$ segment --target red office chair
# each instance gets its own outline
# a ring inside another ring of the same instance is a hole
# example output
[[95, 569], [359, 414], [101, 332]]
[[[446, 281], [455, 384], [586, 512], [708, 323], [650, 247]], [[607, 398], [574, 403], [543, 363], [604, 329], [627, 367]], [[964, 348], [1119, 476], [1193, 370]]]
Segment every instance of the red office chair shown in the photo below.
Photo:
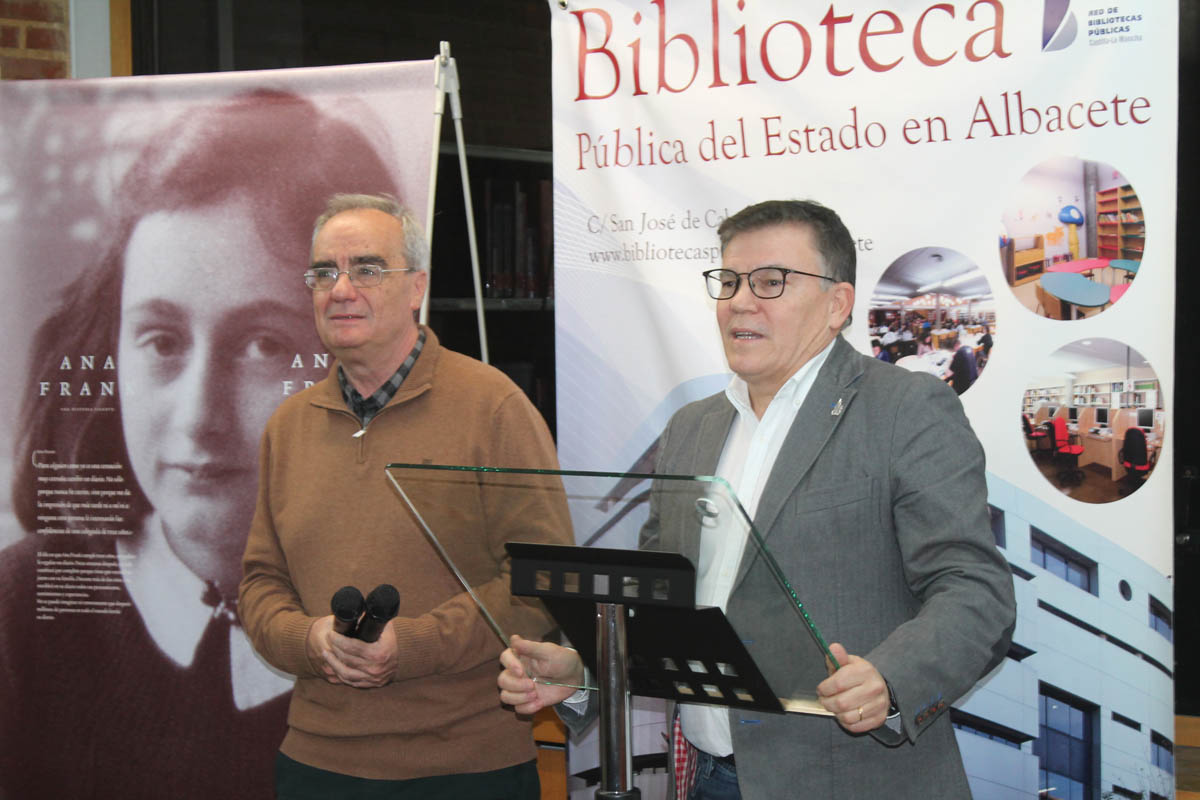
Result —
[[1043, 454], [1051, 452], [1052, 448], [1052, 442], [1048, 432], [1042, 428], [1034, 429], [1027, 414], [1022, 414], [1022, 423], [1025, 437], [1028, 441], [1032, 442], [1034, 447], [1033, 456], [1036, 459], [1042, 457]]
[[1067, 422], [1061, 417], [1055, 417], [1051, 422], [1054, 434], [1056, 452], [1059, 460], [1064, 466], [1057, 475], [1061, 485], [1082, 483], [1085, 475], [1078, 465], [1078, 457], [1082, 454], [1084, 447], [1078, 443], [1078, 436], [1070, 434], [1067, 429]]
[[1127, 482], [1128, 489], [1122, 493], [1132, 492], [1146, 480], [1151, 469], [1151, 460], [1149, 456], [1145, 433], [1141, 428], [1131, 427], [1126, 430], [1123, 446], [1118, 455], [1118, 460], [1126, 470], [1125, 478]]

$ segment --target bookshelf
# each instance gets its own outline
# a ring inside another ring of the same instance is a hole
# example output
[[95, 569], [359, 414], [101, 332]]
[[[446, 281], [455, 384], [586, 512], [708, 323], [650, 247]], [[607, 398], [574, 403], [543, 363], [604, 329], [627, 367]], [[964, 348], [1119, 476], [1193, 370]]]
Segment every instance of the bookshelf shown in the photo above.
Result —
[[1127, 392], [1123, 381], [1082, 384], [1075, 386], [1072, 395], [1072, 405], [1080, 407], [1137, 408], [1158, 408], [1160, 397], [1158, 390], [1158, 381], [1154, 379], [1133, 381], [1133, 390]]
[[1119, 392], [1122, 387], [1122, 383], [1105, 383], [1082, 384], [1074, 386], [1072, 405], [1079, 407], [1113, 407], [1112, 398], [1114, 391]]
[[1062, 404], [1063, 386], [1052, 386], [1027, 389], [1024, 394], [1022, 412], [1032, 419], [1039, 407], [1046, 404], [1058, 406]]
[[1119, 403], [1121, 408], [1144, 408], [1157, 409], [1161, 407], [1157, 380], [1141, 380], [1133, 382], [1133, 391], [1122, 391], [1119, 395]]
[[1098, 257], [1111, 259], [1120, 258], [1120, 220], [1118, 187], [1097, 191], [1096, 201]]
[[[491, 364], [505, 372], [524, 390], [555, 431], [552, 170], [550, 152], [517, 148], [468, 146], [467, 155]], [[476, 358], [480, 357], [470, 254], [457, 153], [452, 143], [443, 143], [440, 157], [433, 232], [429, 322], [445, 346]]]
[[1144, 221], [1140, 199], [1129, 184], [1098, 191], [1096, 196], [1097, 232], [1098, 257], [1116, 259], [1141, 260], [1144, 247]]
[[1143, 213], [1140, 200], [1130, 185], [1120, 187], [1119, 198], [1120, 220], [1120, 244], [1121, 258], [1141, 261], [1145, 237]]

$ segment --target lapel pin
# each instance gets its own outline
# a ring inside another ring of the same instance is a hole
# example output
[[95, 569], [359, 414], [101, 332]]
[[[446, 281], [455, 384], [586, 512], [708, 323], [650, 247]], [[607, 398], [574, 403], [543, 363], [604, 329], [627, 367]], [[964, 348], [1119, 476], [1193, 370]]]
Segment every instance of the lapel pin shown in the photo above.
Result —
[[832, 407], [831, 416], [839, 416], [842, 412], [844, 408], [842, 398], [839, 397], [835, 404]]

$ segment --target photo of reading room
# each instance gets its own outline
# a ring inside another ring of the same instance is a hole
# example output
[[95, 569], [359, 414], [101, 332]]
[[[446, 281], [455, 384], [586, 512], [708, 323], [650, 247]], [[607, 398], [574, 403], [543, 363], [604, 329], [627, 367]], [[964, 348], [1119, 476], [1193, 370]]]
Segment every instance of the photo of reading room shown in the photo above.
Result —
[[983, 273], [973, 261], [955, 250], [937, 247], [925, 247], [909, 251], [894, 261], [882, 275], [871, 297], [868, 321], [872, 351], [876, 358], [910, 370], [928, 372], [948, 382], [960, 395], [973, 385], [985, 367], [993, 346], [996, 333], [994, 297]]
[[1122, 173], [1107, 164], [1073, 157], [1060, 157], [1044, 161], [1026, 173], [1002, 216], [1002, 232], [999, 242], [1000, 259], [1008, 285], [1023, 305], [1043, 317], [1058, 320], [1073, 320], [1098, 314], [1116, 302], [1130, 289], [1140, 267], [1145, 241], [1145, 225], [1139, 196]]
[[1111, 339], [1089, 339], [1072, 342], [1050, 355], [1028, 381], [1022, 401], [1022, 429], [1032, 461], [1044, 477], [1062, 493], [1082, 502], [1101, 503], [1113, 502], [1137, 490], [1153, 472], [1164, 437], [1163, 391], [1159, 380], [1149, 363], [1134, 349]]

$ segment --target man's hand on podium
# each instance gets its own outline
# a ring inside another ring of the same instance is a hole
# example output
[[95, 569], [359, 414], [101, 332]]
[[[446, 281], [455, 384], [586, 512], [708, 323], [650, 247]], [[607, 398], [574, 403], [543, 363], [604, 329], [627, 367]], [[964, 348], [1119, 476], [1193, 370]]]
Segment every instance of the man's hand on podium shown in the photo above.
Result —
[[887, 718], [890, 705], [890, 696], [887, 683], [877, 669], [868, 661], [858, 656], [849, 655], [841, 644], [832, 643], [830, 650], [841, 666], [817, 686], [818, 699], [823, 707], [835, 714], [839, 724], [848, 731], [854, 733], [864, 733], [882, 726]]
[[[585, 676], [582, 661], [574, 650], [551, 643], [528, 640], [513, 634], [509, 648], [501, 654], [501, 664], [504, 668], [497, 678], [501, 701], [522, 714], [533, 714], [547, 706], [553, 706], [575, 693], [575, 687], [583, 686]], [[542, 680], [564, 685], [548, 685], [534, 681], [534, 677]]]

